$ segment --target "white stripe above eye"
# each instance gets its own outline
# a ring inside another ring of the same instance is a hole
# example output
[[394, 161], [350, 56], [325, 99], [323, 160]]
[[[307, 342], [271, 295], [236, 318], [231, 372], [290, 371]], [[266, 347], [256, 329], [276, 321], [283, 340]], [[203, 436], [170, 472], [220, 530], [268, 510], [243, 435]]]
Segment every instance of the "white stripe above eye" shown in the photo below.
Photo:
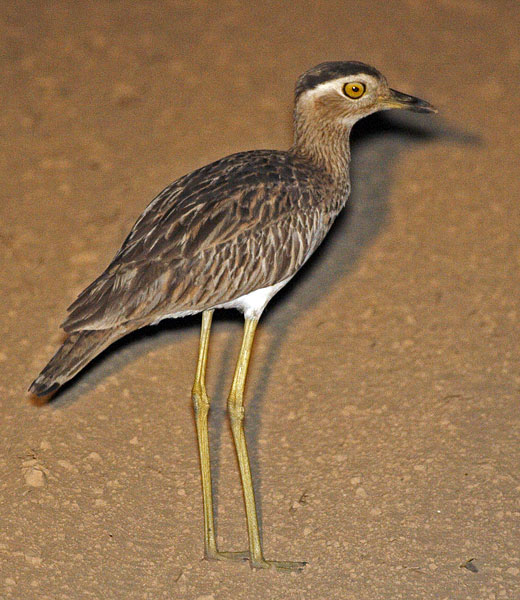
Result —
[[367, 91], [370, 91], [370, 87], [377, 87], [376, 79], [364, 73], [360, 73], [355, 75], [351, 75], [330, 80], [320, 84], [313, 88], [304, 92], [302, 96], [310, 99], [313, 97], [323, 95], [329, 92], [334, 91], [342, 95], [343, 86], [349, 82], [363, 82], [367, 87]]

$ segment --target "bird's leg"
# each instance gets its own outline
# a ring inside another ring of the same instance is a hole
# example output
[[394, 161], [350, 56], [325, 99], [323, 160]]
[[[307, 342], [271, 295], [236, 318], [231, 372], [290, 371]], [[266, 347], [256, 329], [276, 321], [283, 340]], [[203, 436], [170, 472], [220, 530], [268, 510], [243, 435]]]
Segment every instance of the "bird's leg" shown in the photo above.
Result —
[[255, 568], [266, 568], [273, 567], [283, 570], [301, 570], [306, 564], [302, 562], [268, 561], [264, 559], [260, 538], [257, 514], [249, 460], [243, 424], [244, 412], [243, 394], [251, 350], [258, 319], [245, 319], [243, 338], [239, 356], [236, 366], [228, 402], [228, 408], [234, 441], [238, 458], [244, 498], [249, 540], [251, 566]]
[[223, 560], [227, 559], [242, 560], [249, 558], [249, 552], [219, 552], [216, 545], [213, 508], [208, 429], [208, 414], [210, 406], [210, 401], [206, 391], [205, 378], [210, 332], [213, 310], [203, 312], [198, 360], [195, 379], [192, 391], [192, 398], [196, 419], [196, 424], [200, 461], [203, 497], [204, 527], [204, 540], [205, 558]]

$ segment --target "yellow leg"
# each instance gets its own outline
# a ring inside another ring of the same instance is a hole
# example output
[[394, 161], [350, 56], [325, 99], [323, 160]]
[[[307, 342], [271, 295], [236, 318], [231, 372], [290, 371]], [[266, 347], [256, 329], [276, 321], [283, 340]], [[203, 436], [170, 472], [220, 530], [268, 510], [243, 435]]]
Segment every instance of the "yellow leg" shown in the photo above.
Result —
[[249, 552], [218, 552], [215, 537], [212, 491], [208, 429], [208, 414], [210, 406], [210, 401], [206, 391], [205, 378], [209, 338], [213, 311], [205, 311], [203, 314], [198, 359], [195, 379], [192, 391], [192, 399], [195, 413], [201, 472], [203, 499], [204, 525], [204, 542], [205, 558], [223, 560], [227, 559], [236, 560], [244, 560], [249, 558]]
[[268, 568], [273, 567], [283, 570], [300, 570], [307, 564], [303, 562], [275, 561], [266, 561], [263, 555], [260, 538], [255, 500], [246, 441], [243, 424], [244, 412], [243, 394], [251, 350], [258, 319], [246, 319], [244, 329], [242, 344], [234, 375], [228, 402], [228, 407], [232, 431], [239, 463], [245, 505], [249, 542], [251, 566], [255, 568]]

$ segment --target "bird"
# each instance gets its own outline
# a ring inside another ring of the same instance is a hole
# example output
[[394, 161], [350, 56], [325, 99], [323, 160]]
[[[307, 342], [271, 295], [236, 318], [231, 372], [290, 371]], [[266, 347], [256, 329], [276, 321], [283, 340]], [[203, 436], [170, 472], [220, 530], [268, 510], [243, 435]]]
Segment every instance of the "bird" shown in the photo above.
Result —
[[[28, 389], [35, 396], [51, 396], [113, 342], [133, 331], [166, 319], [202, 313], [199, 349], [192, 392], [201, 476], [204, 531], [204, 557], [208, 559], [248, 561], [253, 569], [302, 570], [306, 562], [266, 559], [263, 552], [244, 427], [244, 388], [255, 332], [260, 318], [269, 301], [296, 275], [325, 237], [349, 197], [350, 132], [356, 121], [380, 110], [403, 109], [423, 113], [438, 112], [430, 103], [390, 88], [385, 77], [375, 68], [358, 61], [329, 61], [310, 68], [297, 79], [294, 96], [294, 141], [288, 150], [255, 150], [235, 153], [180, 177], [156, 196], [142, 213], [107, 268], [72, 302], [62, 326], [68, 337]], [[226, 552], [216, 546], [208, 432], [209, 399], [205, 379], [211, 326], [214, 309], [237, 309], [244, 314], [243, 336], [227, 402], [227, 408], [241, 477], [249, 545], [244, 552]]]

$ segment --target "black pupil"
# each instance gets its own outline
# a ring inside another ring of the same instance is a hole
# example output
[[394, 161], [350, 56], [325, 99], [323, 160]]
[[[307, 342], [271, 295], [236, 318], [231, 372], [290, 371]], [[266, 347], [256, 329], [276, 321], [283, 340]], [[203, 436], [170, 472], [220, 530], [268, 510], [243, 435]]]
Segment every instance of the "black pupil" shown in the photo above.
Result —
[[360, 89], [358, 86], [354, 85], [354, 87], [353, 85], [351, 89], [352, 91], [352, 92], [356, 93], [361, 90]]

